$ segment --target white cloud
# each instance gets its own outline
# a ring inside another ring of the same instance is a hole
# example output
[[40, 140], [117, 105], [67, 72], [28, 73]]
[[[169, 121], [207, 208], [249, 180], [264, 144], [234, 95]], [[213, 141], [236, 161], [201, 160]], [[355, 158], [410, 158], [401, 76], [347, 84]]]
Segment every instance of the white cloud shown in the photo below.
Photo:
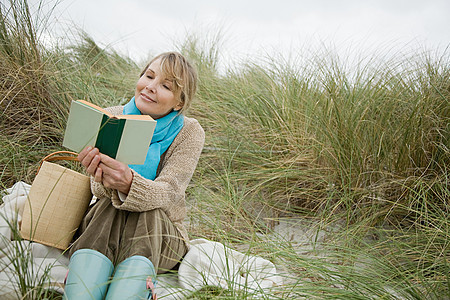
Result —
[[251, 0], [247, 1], [239, 0], [218, 1], [210, 0], [173, 0], [169, 1], [139, 0], [120, 1], [116, 0], [72, 0], [60, 4], [61, 15], [72, 20], [81, 27], [97, 41], [103, 44], [109, 44], [136, 57], [144, 57], [150, 52], [157, 52], [166, 50], [172, 46], [174, 40], [180, 40], [188, 32], [215, 30], [219, 27], [224, 27], [226, 47], [225, 52], [234, 55], [242, 55], [275, 49], [286, 52], [313, 41], [329, 43], [345, 48], [355, 44], [366, 44], [374, 46], [378, 44], [407, 44], [414, 40], [432, 46], [450, 44], [450, 20], [447, 16], [450, 11], [450, 1], [444, 0], [369, 0], [365, 1], [355, 0], [321, 0], [311, 1], [281, 0], [273, 1]]

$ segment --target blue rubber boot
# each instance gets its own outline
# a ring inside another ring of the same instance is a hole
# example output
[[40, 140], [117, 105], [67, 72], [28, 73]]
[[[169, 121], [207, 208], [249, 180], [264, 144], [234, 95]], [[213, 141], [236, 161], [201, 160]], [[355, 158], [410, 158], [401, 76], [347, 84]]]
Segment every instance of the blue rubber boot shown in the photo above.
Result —
[[114, 269], [112, 262], [104, 255], [97, 251], [89, 249], [81, 249], [74, 252], [70, 259], [68, 275], [67, 275], [63, 299], [68, 300], [100, 300], [104, 298], [109, 282], [110, 277]]
[[156, 299], [156, 295], [154, 291], [154, 286], [156, 283], [156, 274], [154, 266], [150, 260], [143, 256], [132, 256], [123, 261], [116, 267], [115, 272], [110, 284], [106, 298], [106, 300], [142, 299]]

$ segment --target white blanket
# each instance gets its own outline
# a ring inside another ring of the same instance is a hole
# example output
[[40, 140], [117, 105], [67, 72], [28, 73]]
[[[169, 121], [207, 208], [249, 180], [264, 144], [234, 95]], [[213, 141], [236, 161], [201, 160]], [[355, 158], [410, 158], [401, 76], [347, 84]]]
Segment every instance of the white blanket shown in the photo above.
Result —
[[[178, 273], [158, 275], [156, 291], [159, 299], [182, 299], [191, 293], [205, 286], [215, 286], [231, 290], [245, 290], [247, 294], [262, 295], [266, 298], [271, 288], [282, 284], [282, 279], [277, 274], [275, 266], [269, 261], [259, 257], [244, 254], [229, 248], [220, 243], [210, 241], [203, 239], [191, 240], [191, 248], [180, 265]], [[25, 284], [20, 282], [19, 277], [25, 278], [27, 285], [36, 286], [46, 278], [50, 278], [44, 282], [62, 293], [64, 279], [66, 274], [69, 261], [66, 255], [61, 250], [40, 244], [17, 240], [17, 233], [12, 229], [17, 227], [17, 223], [20, 219], [31, 186], [23, 182], [17, 182], [14, 186], [4, 191], [3, 204], [0, 208], [0, 299], [19, 299], [19, 289]]]

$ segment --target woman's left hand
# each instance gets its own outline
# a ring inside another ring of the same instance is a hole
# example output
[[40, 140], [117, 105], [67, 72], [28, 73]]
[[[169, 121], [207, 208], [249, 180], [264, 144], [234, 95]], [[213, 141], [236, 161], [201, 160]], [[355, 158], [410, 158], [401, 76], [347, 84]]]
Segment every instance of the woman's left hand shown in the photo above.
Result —
[[100, 153], [100, 161], [99, 168], [101, 169], [101, 173], [102, 183], [105, 187], [115, 189], [127, 195], [130, 189], [133, 177], [131, 170], [127, 165], [112, 158], [106, 155]]

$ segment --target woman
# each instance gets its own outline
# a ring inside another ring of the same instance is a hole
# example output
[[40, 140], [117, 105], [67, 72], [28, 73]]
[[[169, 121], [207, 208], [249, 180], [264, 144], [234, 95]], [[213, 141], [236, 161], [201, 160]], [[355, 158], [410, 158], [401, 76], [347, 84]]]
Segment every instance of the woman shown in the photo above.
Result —
[[183, 56], [174, 52], [167, 52], [157, 56], [145, 67], [136, 86], [135, 96], [126, 105], [109, 108], [113, 114], [146, 114], [158, 121], [144, 165], [126, 165], [99, 152], [97, 148], [87, 147], [79, 153], [78, 159], [91, 176], [91, 190], [98, 199], [85, 216], [69, 253], [71, 255], [65, 291], [65, 299], [102, 299], [105, 294], [107, 299], [148, 298], [150, 288], [155, 279], [155, 270], [160, 273], [173, 269], [188, 250], [188, 234], [182, 222], [186, 215], [185, 192], [195, 169], [204, 143], [204, 131], [196, 120], [182, 115], [188, 108], [195, 93], [197, 82], [196, 72]]

